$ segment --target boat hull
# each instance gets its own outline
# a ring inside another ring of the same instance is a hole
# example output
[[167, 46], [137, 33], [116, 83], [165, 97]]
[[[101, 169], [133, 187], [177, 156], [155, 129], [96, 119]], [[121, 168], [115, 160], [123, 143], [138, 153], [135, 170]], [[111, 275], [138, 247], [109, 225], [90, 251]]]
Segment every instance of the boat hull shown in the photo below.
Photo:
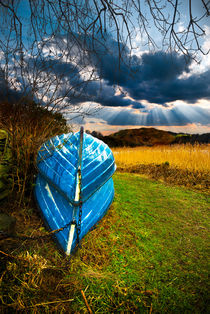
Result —
[[[78, 155], [79, 146], [80, 132], [74, 133], [64, 134], [53, 138], [43, 144], [38, 153], [38, 157], [37, 164], [39, 171], [43, 177], [61, 193], [70, 203], [74, 204], [75, 202], [76, 179], [78, 167], [79, 153]], [[85, 133], [84, 134], [81, 165], [82, 178], [81, 193], [81, 200], [85, 201], [112, 176], [116, 168], [112, 152], [106, 144], [90, 135]]]
[[[35, 196], [45, 222], [51, 230], [59, 229], [67, 225], [66, 229], [54, 234], [56, 241], [63, 250], [67, 253], [67, 250], [72, 219], [78, 220], [79, 210], [78, 206], [73, 205], [54, 187], [39, 174], [36, 179]], [[112, 178], [111, 178], [82, 204], [82, 212], [81, 225], [80, 240], [84, 237], [91, 228], [101, 220], [109, 208], [114, 198], [114, 187]], [[77, 244], [77, 235], [75, 231], [73, 235], [73, 240], [69, 254], [73, 252]]]
[[73, 252], [77, 244], [85, 235], [105, 214], [113, 200], [114, 194], [114, 187], [112, 177], [116, 167], [112, 152], [106, 144], [90, 135], [83, 132], [83, 127], [79, 132], [59, 135], [49, 140], [43, 144], [38, 153], [37, 163], [38, 173], [35, 189], [35, 197], [44, 219], [51, 230], [63, 229], [55, 233], [55, 237], [60, 246], [68, 256]]

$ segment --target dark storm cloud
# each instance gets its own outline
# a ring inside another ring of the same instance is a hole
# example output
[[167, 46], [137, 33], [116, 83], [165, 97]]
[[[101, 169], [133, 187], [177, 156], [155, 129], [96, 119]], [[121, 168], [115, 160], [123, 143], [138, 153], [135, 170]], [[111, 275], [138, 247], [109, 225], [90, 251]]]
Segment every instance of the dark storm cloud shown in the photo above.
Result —
[[[111, 86], [107, 85], [104, 83], [92, 81], [82, 84], [82, 80], [81, 83], [79, 87], [74, 90], [73, 91], [68, 97], [69, 97], [69, 103], [73, 103], [92, 102], [98, 103], [106, 107], [127, 107], [129, 106], [133, 108], [139, 108], [137, 109], [144, 108], [144, 107], [140, 102], [134, 101], [125, 97], [126, 96], [122, 94], [118, 95], [115, 95], [115, 89]], [[66, 93], [64, 89], [63, 94]], [[59, 92], [62, 93], [62, 91]]]
[[[146, 100], [151, 103], [165, 105], [165, 103], [181, 100], [190, 103], [194, 103], [200, 99], [210, 99], [210, 70], [200, 74], [193, 74], [186, 78], [180, 76], [185, 72], [189, 72], [190, 61], [187, 62], [184, 56], [180, 56], [176, 54], [168, 54], [160, 51], [156, 53], [146, 53], [142, 55], [141, 59], [135, 56], [131, 57], [130, 64], [126, 64], [129, 55], [125, 54], [125, 59], [121, 62], [120, 67], [117, 61], [118, 57], [109, 54], [101, 56], [101, 63], [92, 65], [97, 66], [98, 73], [104, 81], [100, 82], [102, 87], [96, 86], [90, 83], [85, 87], [83, 94], [88, 95], [90, 102], [94, 97], [94, 101], [98, 102], [104, 106], [121, 106], [123, 107], [132, 105], [135, 108], [142, 108], [141, 101]], [[120, 85], [134, 101], [126, 99], [124, 94], [115, 96], [113, 86], [116, 84]], [[100, 91], [100, 95], [96, 91]]]
[[[119, 44], [107, 34], [104, 38], [100, 37], [94, 44], [94, 51], [92, 39], [87, 36], [85, 41], [77, 35], [76, 39], [69, 39], [69, 43], [74, 40], [74, 44], [70, 46], [71, 51], [74, 62], [63, 62], [61, 58], [40, 56], [43, 59], [32, 59], [28, 58], [28, 63], [32, 69], [35, 64], [38, 70], [55, 74], [65, 80], [64, 84], [61, 84], [57, 92], [59, 97], [66, 96], [65, 100], [70, 104], [79, 104], [83, 102], [95, 102], [107, 107], [131, 107], [135, 109], [143, 109], [142, 100], [146, 100], [150, 103], [155, 103], [166, 107], [166, 103], [181, 100], [189, 103], [193, 103], [203, 98], [210, 99], [210, 70], [199, 75], [197, 74], [190, 75], [188, 78], [180, 77], [184, 72], [189, 73], [190, 61], [183, 56], [173, 53], [158, 52], [154, 53], [145, 53], [140, 57], [135, 55], [131, 56], [128, 47]], [[88, 69], [89, 64], [102, 80], [100, 82], [96, 81], [87, 82], [81, 75], [81, 70]], [[63, 36], [54, 42], [49, 40], [45, 46], [50, 50], [52, 45], [56, 50], [56, 45], [64, 51], [69, 52]], [[125, 93], [117, 94], [114, 86], [119, 85]], [[78, 53], [78, 60], [75, 62], [74, 56]], [[121, 60], [119, 65], [119, 55]], [[86, 52], [82, 54], [81, 50]], [[88, 54], [87, 51], [93, 51]]]
[[116, 96], [115, 95], [110, 97], [109, 95], [100, 95], [100, 96], [97, 100], [97, 102], [101, 103], [103, 106], [116, 107], [126, 107], [130, 106], [137, 109], [144, 108], [144, 106], [138, 102], [133, 101], [129, 99], [124, 98], [122, 95]]
[[[61, 83], [56, 96], [61, 97], [65, 96], [65, 101], [71, 105], [78, 104], [85, 102], [95, 102], [101, 104], [102, 106], [115, 107], [124, 107], [143, 108], [143, 105], [139, 102], [126, 98], [126, 94], [120, 94], [116, 95], [116, 91], [112, 84], [108, 80], [104, 81], [95, 80], [91, 78], [90, 81], [83, 79], [81, 72], [88, 68], [90, 64], [95, 67], [100, 65], [103, 73], [100, 73], [100, 77], [106, 76], [106, 70], [108, 74], [115, 64], [117, 69], [119, 69], [118, 55], [119, 53], [117, 43], [108, 39], [107, 40], [107, 44], [115, 54], [114, 55], [106, 54], [108, 48], [100, 42], [94, 47], [97, 53], [92, 53], [89, 57], [85, 57], [80, 54], [75, 66], [75, 58], [73, 55], [74, 65], [70, 59], [68, 63], [64, 62], [61, 58], [57, 58], [54, 56], [40, 56], [36, 59], [32, 58], [27, 58], [27, 64], [32, 68], [36, 67], [37, 70], [48, 73], [51, 75], [55, 74], [57, 78], [63, 78], [64, 84]], [[124, 49], [122, 54], [126, 60], [129, 50], [121, 45], [121, 49]], [[120, 71], [116, 72], [116, 81], [122, 81], [121, 68]], [[53, 41], [51, 42], [47, 42], [47, 48], [49, 51], [56, 45]], [[58, 38], [59, 45], [61, 45], [63, 38]], [[129, 70], [128, 67], [122, 66], [123, 69]], [[65, 50], [66, 45], [63, 40], [64, 50]], [[91, 44], [91, 39], [89, 42], [89, 47]], [[79, 50], [76, 46], [75, 51]]]
[[139, 82], [132, 86], [127, 88], [128, 91], [131, 97], [135, 99], [145, 99], [152, 103], [163, 104], [167, 102], [173, 102], [171, 101], [181, 100], [185, 101], [189, 103], [194, 103], [200, 99], [204, 98], [209, 100], [210, 96], [210, 71], [207, 71], [199, 75], [191, 75], [190, 77], [181, 79], [177, 77], [171, 80], [162, 80], [157, 79], [148, 81], [143, 81]]
[[137, 101], [146, 100], [149, 102], [160, 104], [177, 100], [181, 100], [193, 103], [202, 98], [210, 99], [210, 88], [209, 84], [210, 80], [210, 71], [207, 71], [199, 75], [197, 74], [190, 75], [188, 78], [180, 77], [184, 72], [189, 74], [191, 61], [184, 56], [181, 56], [175, 53], [166, 53], [161, 51], [154, 53], [144, 53], [141, 57], [133, 56], [130, 58], [129, 51], [127, 48], [123, 50], [121, 62], [119, 67], [119, 53], [117, 49], [116, 44], [113, 40], [109, 39], [108, 47], [105, 51], [105, 43], [103, 49], [98, 47], [99, 54], [101, 53], [100, 62], [97, 63], [93, 57], [92, 61], [92, 65], [96, 67], [99, 75], [105, 80], [107, 84], [111, 86], [117, 84], [122, 87], [127, 91], [129, 95]]
[[25, 90], [23, 94], [23, 92], [22, 89], [18, 90], [16, 89], [18, 88], [11, 88], [5, 78], [5, 76], [4, 72], [0, 69], [0, 101], [2, 102], [7, 101], [16, 103], [22, 99], [24, 95], [25, 97], [30, 96], [30, 90], [28, 89]]
[[189, 64], [190, 66], [189, 60], [188, 60], [183, 56], [176, 55], [175, 53], [168, 54], [163, 52], [155, 52], [157, 53], [150, 54], [146, 53], [142, 55], [141, 61], [141, 65], [142, 79], [144, 81], [158, 80], [163, 81], [170, 80], [177, 77], [179, 75], [183, 73], [184, 71], [189, 72]]
[[30, 57], [26, 59], [27, 65], [28, 63], [29, 68], [33, 69], [34, 67], [38, 72], [42, 71], [50, 74], [48, 75], [55, 74], [59, 77], [64, 77], [68, 78], [70, 82], [75, 79], [78, 83], [81, 81], [80, 76], [80, 68], [74, 64], [70, 62], [67, 63], [62, 61], [61, 59], [57, 59], [52, 57], [44, 58], [45, 57], [39, 58], [41, 57], [33, 58]]
[[140, 109], [145, 107], [145, 106], [138, 102], [133, 102], [132, 104], [132, 108], [135, 109]]
[[163, 81], [172, 80], [177, 77], [184, 72], [189, 72], [189, 63], [184, 56], [179, 56], [173, 53], [169, 54], [162, 52], [151, 53], [147, 53], [143, 54], [141, 58], [134, 56], [130, 58], [128, 54], [126, 56], [124, 53], [124, 59], [121, 60], [120, 67], [118, 61], [118, 53], [117, 57], [112, 50], [112, 54], [108, 52], [101, 60], [98, 70], [101, 75], [103, 79], [107, 80], [108, 84], [118, 84], [121, 86], [128, 88], [136, 87], [141, 83], [155, 81]]

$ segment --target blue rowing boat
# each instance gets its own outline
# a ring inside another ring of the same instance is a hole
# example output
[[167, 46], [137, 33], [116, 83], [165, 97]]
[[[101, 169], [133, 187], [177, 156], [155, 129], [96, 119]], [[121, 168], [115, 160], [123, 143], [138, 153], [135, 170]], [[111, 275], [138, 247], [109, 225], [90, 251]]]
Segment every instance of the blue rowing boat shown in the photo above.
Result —
[[114, 195], [114, 187], [112, 177], [116, 167], [113, 155], [111, 149], [102, 141], [84, 132], [82, 127], [80, 132], [65, 134], [52, 138], [42, 145], [38, 152], [37, 162], [38, 172], [35, 189], [35, 197], [42, 214], [46, 223], [51, 230], [62, 229], [54, 235], [58, 243], [67, 255], [71, 254], [79, 242], [96, 223], [101, 220], [112, 203]]

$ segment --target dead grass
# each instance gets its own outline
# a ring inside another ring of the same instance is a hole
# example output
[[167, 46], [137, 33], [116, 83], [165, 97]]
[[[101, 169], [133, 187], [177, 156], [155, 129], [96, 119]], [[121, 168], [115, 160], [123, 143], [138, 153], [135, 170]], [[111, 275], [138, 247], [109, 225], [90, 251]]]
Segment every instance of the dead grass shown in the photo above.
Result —
[[210, 145], [200, 145], [182, 144], [180, 145], [174, 145], [160, 146], [146, 147], [146, 146], [134, 148], [116, 148], [112, 149], [115, 157], [116, 162], [119, 167], [124, 168], [129, 166], [144, 165], [169, 163], [171, 167], [180, 169], [184, 170], [197, 171], [210, 171]]
[[115, 149], [113, 150], [117, 166], [117, 171], [143, 174], [155, 180], [160, 180], [172, 184], [180, 185], [195, 189], [208, 191], [210, 187], [210, 145], [193, 145], [188, 144], [186, 145], [162, 146], [154, 147], [146, 147]]
[[170, 167], [167, 163], [164, 163], [159, 165], [153, 164], [145, 164], [147, 165], [141, 164], [132, 166], [122, 167], [118, 167], [117, 170], [119, 172], [124, 172], [140, 174], [145, 175], [152, 179], [166, 182], [170, 184], [173, 184], [208, 192], [210, 188], [210, 175], [209, 171], [194, 171], [179, 169], [178, 167], [174, 168]]

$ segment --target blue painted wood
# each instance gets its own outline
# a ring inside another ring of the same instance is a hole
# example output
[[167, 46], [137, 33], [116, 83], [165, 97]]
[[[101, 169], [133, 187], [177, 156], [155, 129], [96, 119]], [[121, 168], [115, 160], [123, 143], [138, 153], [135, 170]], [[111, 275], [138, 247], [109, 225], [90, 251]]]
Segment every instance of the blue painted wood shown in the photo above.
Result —
[[[79, 207], [77, 203], [82, 202], [82, 209], [81, 230], [80, 239], [103, 217], [111, 204], [114, 196], [114, 188], [112, 176], [116, 168], [113, 155], [109, 147], [103, 142], [88, 134], [84, 133], [83, 141], [81, 167], [81, 190], [79, 202], [75, 200], [79, 157], [80, 137], [80, 132], [75, 133], [63, 134], [50, 139], [47, 143], [43, 144], [38, 153], [37, 164], [39, 172], [37, 177], [35, 189], [35, 196], [45, 221], [51, 230], [58, 229], [71, 222], [73, 218], [78, 222]], [[57, 241], [64, 251], [66, 252], [69, 236], [70, 226], [55, 235]], [[76, 233], [75, 231], [71, 248], [71, 253], [76, 245]]]
[[[76, 186], [76, 177], [78, 164], [79, 132], [66, 134], [52, 138], [41, 147], [38, 153], [37, 165], [39, 171], [46, 180], [52, 184], [67, 200], [73, 204], [76, 202], [74, 201]], [[82, 165], [81, 169], [82, 175], [82, 188], [81, 186], [82, 202], [87, 199], [101, 186], [112, 176], [116, 168], [113, 155], [111, 149], [103, 142], [84, 132], [84, 138], [82, 154]]]
[[[37, 177], [35, 192], [35, 196], [37, 200], [43, 216], [44, 220], [51, 230], [62, 228], [66, 224], [72, 221], [72, 217], [74, 206], [70, 203], [52, 186], [39, 174]], [[99, 189], [83, 204], [82, 209], [82, 213], [81, 230], [80, 239], [82, 239], [87, 233], [98, 221], [102, 219], [105, 214], [110, 206], [113, 200], [114, 194], [114, 190], [113, 181], [111, 177], [103, 186]], [[68, 238], [70, 226], [62, 231], [58, 232], [55, 236], [58, 243], [65, 252], [66, 252]], [[76, 233], [75, 231], [71, 252], [73, 251], [76, 245]], [[76, 219], [78, 222], [78, 210], [76, 213]]]

